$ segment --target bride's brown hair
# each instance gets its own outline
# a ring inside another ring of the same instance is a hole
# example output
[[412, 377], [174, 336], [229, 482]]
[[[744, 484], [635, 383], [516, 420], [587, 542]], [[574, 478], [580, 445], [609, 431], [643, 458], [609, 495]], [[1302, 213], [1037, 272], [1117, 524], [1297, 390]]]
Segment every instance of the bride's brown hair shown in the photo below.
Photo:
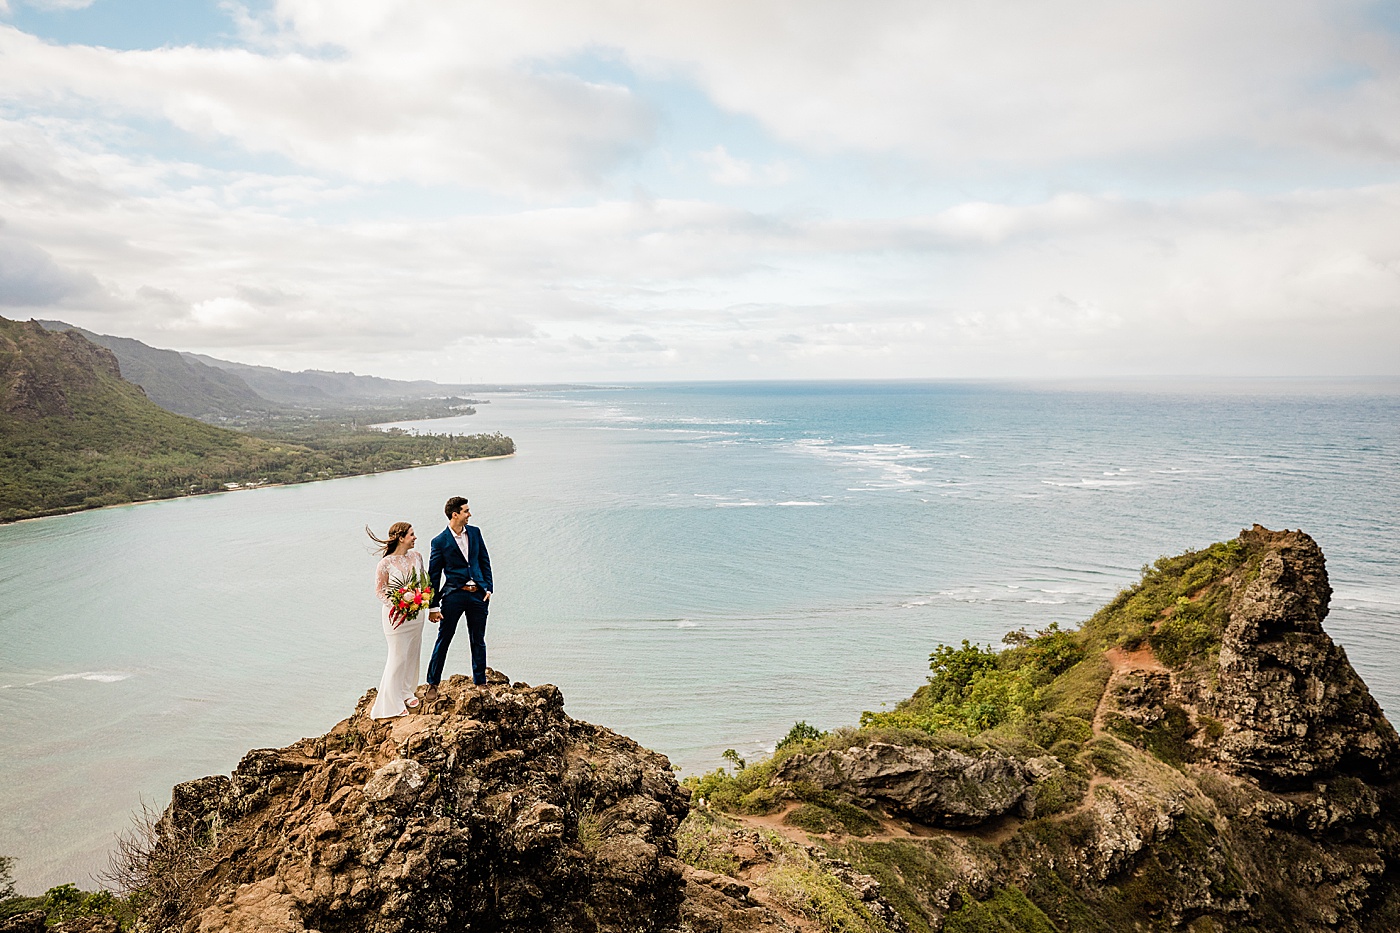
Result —
[[368, 525], [365, 528], [367, 535], [378, 544], [382, 546], [382, 555], [387, 556], [393, 553], [398, 547], [402, 539], [413, 529], [410, 523], [401, 521], [395, 523], [390, 526], [387, 539], [381, 539], [375, 535]]

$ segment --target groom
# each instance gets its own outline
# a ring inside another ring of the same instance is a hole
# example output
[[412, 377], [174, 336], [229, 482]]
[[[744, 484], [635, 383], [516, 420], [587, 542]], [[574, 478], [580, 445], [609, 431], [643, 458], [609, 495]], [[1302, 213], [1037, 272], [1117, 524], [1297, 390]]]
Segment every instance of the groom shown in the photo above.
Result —
[[439, 623], [439, 632], [427, 671], [428, 694], [430, 699], [436, 697], [448, 650], [460, 619], [466, 617], [472, 656], [473, 681], [479, 685], [486, 684], [486, 647], [484, 639], [489, 603], [493, 587], [490, 561], [480, 530], [467, 524], [471, 514], [467, 498], [451, 497], [444, 506], [449, 526], [431, 541], [429, 577], [435, 591], [430, 604], [430, 621]]

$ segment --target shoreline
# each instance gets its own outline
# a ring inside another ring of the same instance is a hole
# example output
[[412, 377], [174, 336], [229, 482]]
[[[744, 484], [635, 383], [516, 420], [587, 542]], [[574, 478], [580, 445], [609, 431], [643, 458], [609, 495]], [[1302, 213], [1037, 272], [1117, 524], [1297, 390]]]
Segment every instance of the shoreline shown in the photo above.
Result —
[[516, 453], [511, 453], [411, 465], [393, 470], [381, 470], [293, 482], [271, 482], [254, 486], [242, 486], [236, 489], [216, 489], [161, 498], [153, 498], [89, 507], [81, 507], [49, 511], [42, 514], [10, 519], [0, 519], [0, 527], [46, 520], [83, 513], [122, 508], [187, 499], [295, 486], [419, 469], [456, 464], [513, 458]]

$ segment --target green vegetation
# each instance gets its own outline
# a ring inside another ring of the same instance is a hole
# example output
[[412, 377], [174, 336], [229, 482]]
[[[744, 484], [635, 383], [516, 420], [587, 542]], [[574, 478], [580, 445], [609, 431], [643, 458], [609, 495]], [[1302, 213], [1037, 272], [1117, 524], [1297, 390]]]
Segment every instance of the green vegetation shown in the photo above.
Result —
[[592, 855], [600, 849], [603, 839], [602, 824], [600, 819], [590, 806], [580, 814], [577, 824], [577, 836], [579, 849], [586, 854]]
[[[1224, 841], [1210, 820], [1189, 813], [1177, 821], [1171, 833], [1158, 838], [1151, 847], [1145, 848], [1135, 867], [1115, 884], [1075, 888], [1072, 873], [1060, 867], [1093, 840], [1093, 820], [1077, 817], [1059, 821], [1037, 821], [1026, 826], [1032, 844], [1055, 855], [1051, 868], [1035, 872], [1028, 880], [1024, 894], [1058, 929], [1095, 933], [1117, 933], [1121, 930], [1182, 928], [1165, 914], [1169, 905], [1187, 903], [1198, 894], [1200, 881], [1204, 879], [1212, 901], [1220, 906], [1243, 897], [1248, 886], [1232, 865]], [[1190, 930], [1216, 930], [1259, 931], [1259, 927], [1240, 924], [1222, 928], [1207, 920], [1206, 925], [1189, 925]], [[1028, 855], [1027, 847], [1014, 845], [1004, 855], [1009, 862]], [[1289, 910], [1283, 909], [1278, 923], [1265, 925], [1262, 929], [1298, 929], [1284, 918]], [[1266, 897], [1258, 908], [1267, 913], [1273, 906]], [[1155, 918], [1156, 924], [1143, 926], [1143, 918]], [[1004, 927], [991, 926], [984, 929], [999, 930]]]
[[1000, 652], [963, 641], [960, 649], [940, 644], [930, 657], [930, 681], [892, 711], [862, 713], [861, 725], [918, 729], [927, 732], [954, 731], [975, 735], [1006, 723], [1021, 722], [1048, 707], [1046, 693], [1057, 677], [1081, 662], [1085, 655], [1079, 634], [1053, 624], [1033, 637], [1022, 631], [1006, 636], [1010, 647]]
[[[715, 808], [738, 814], [770, 813], [785, 805], [784, 821], [823, 838], [813, 841], [881, 883], [880, 892], [914, 931], [1091, 931], [1101, 933], [1140, 928], [1217, 930], [1252, 890], [1232, 849], [1243, 844], [1283, 869], [1283, 880], [1268, 882], [1268, 896], [1252, 907], [1266, 923], [1238, 926], [1242, 933], [1287, 927], [1312, 909], [1295, 897], [1286, 867], [1316, 860], [1317, 852], [1297, 837], [1278, 836], [1246, 819], [1222, 828], [1208, 799], [1227, 811], [1248, 810], [1254, 789], [1215, 772], [1189, 767], [1202, 742], [1220, 741], [1226, 725], [1176, 704], [1144, 659], [1129, 658], [1114, 683], [1125, 704], [1103, 703], [1117, 653], [1146, 650], [1194, 684], [1209, 674], [1226, 628], [1231, 598], [1257, 575], [1267, 547], [1249, 536], [1173, 557], [1163, 557], [1078, 630], [1051, 627], [1008, 634], [1003, 651], [965, 641], [958, 646], [938, 645], [930, 656], [929, 681], [895, 709], [862, 714], [860, 728], [838, 728], [826, 734], [797, 722], [769, 760], [751, 761], [734, 773], [720, 769], [687, 782]], [[997, 749], [1023, 759], [1036, 772], [1028, 803], [1014, 824], [914, 838], [887, 838], [874, 815], [843, 795], [797, 781], [768, 786], [788, 757], [869, 745], [876, 742], [967, 750]], [[1103, 842], [1103, 806], [1131, 813], [1145, 800], [1184, 800], [1170, 827], [1101, 885], [1084, 882], [1085, 856]], [[943, 907], [972, 864], [981, 864], [998, 888], [963, 893], [959, 907], [945, 916]], [[1219, 915], [1177, 918], [1168, 913], [1200, 896], [1203, 886]], [[1375, 917], [1400, 916], [1400, 883], [1381, 887]], [[1331, 799], [1343, 809], [1366, 792], [1363, 782], [1334, 782]], [[1036, 864], [1030, 876], [994, 869]], [[845, 929], [836, 920], [825, 919], [825, 929]], [[1095, 808], [1086, 805], [1093, 777]]]
[[443, 396], [446, 392], [461, 389], [424, 381], [412, 382], [321, 371], [289, 372], [152, 347], [134, 339], [96, 333], [58, 321], [38, 321], [43, 328], [56, 332], [75, 331], [94, 344], [112, 351], [119, 363], [122, 379], [141, 387], [150, 400], [166, 410], [222, 426], [249, 429], [304, 428], [318, 423], [360, 425], [474, 414], [475, 399]]
[[[871, 913], [857, 892], [837, 879], [819, 857], [770, 831], [763, 831], [755, 844], [771, 856], [771, 868], [764, 881], [769, 894], [782, 906], [814, 921], [820, 929], [834, 933], [888, 933], [888, 925]], [[741, 867], [732, 850], [740, 825], [711, 810], [697, 808], [692, 811], [677, 829], [677, 850], [679, 858], [694, 867], [724, 875], [737, 876]], [[739, 832], [738, 839], [747, 835]]]
[[220, 491], [235, 484], [240, 487], [327, 479], [514, 452], [513, 440], [501, 435], [439, 436], [321, 424], [299, 436], [271, 432], [264, 438], [216, 427], [171, 413], [150, 402], [138, 387], [121, 380], [112, 357], [76, 333], [49, 333], [37, 325], [0, 320], [0, 518], [0, 522], [130, 502]]
[[1056, 929], [1047, 916], [1016, 887], [999, 888], [988, 900], [980, 901], [965, 895], [963, 906], [948, 915], [943, 928], [944, 933], [1056, 933]]
[[676, 830], [677, 854], [681, 860], [697, 868], [722, 875], [735, 876], [740, 869], [740, 861], [725, 847], [726, 835], [720, 821], [724, 819], [710, 810], [696, 808], [691, 810]]
[[817, 742], [826, 737], [828, 733], [810, 725], [804, 721], [798, 721], [789, 731], [786, 736], [777, 743], [775, 750], [780, 750], [791, 746]]
[[1165, 707], [1165, 716], [1146, 728], [1119, 716], [1110, 717], [1105, 724], [1109, 732], [1129, 743], [1148, 751], [1165, 763], [1177, 766], [1192, 759], [1192, 749], [1187, 739], [1191, 729], [1189, 718], [1185, 710], [1177, 705], [1168, 703]]
[[815, 921], [824, 930], [833, 933], [875, 933], [889, 930], [889, 926], [872, 914], [859, 898], [822, 866], [801, 855], [789, 858], [771, 871], [766, 880], [768, 892], [778, 903]]
[[1051, 750], [1063, 767], [1063, 772], [1045, 777], [1034, 784], [1030, 791], [1035, 817], [1042, 818], [1073, 809], [1082, 803], [1089, 787], [1089, 768], [1078, 758], [1082, 746], [1076, 743], [1060, 742]]
[[1250, 562], [1247, 548], [1240, 540], [1233, 540], [1173, 557], [1163, 557], [1143, 570], [1142, 581], [1118, 595], [1082, 627], [1089, 647], [1101, 650], [1117, 646], [1135, 650], [1147, 641], [1161, 661], [1176, 668], [1207, 656], [1217, 648], [1227, 620], [1226, 606], [1230, 597], [1229, 587], [1220, 585]]
[[[1047, 749], [1059, 741], [1085, 742], [1111, 670], [1101, 651], [1115, 646], [1134, 650], [1147, 642], [1163, 663], [1178, 667], [1209, 658], [1217, 649], [1226, 624], [1230, 587], [1222, 585], [1250, 560], [1245, 545], [1237, 540], [1163, 559], [1144, 569], [1142, 581], [1121, 593], [1078, 631], [1061, 629], [1056, 623], [1031, 635], [1023, 631], [1009, 633], [1001, 651], [963, 641], [960, 647], [939, 644], [930, 657], [930, 681], [891, 711], [863, 713], [862, 727], [892, 727], [934, 733], [954, 731], [973, 736], [1007, 728]], [[1173, 718], [1146, 743], [1167, 760], [1181, 760], [1184, 713], [1180, 722]]]
[[[1074, 718], [1087, 723], [1092, 721], [1111, 673], [1111, 666], [1101, 653], [1093, 653], [1066, 671], [1045, 687], [1040, 696], [1046, 709], [1065, 717]], [[1048, 747], [1053, 742], [1039, 743]]]
[[37, 910], [44, 910], [48, 924], [80, 918], [102, 916], [114, 919], [123, 930], [130, 929], [135, 922], [136, 910], [130, 899], [117, 896], [106, 890], [91, 892], [83, 891], [70, 883], [51, 888], [42, 895], [35, 897], [20, 896], [15, 893], [11, 875], [13, 859], [0, 856], [0, 923], [12, 917]]
[[804, 782], [797, 782], [790, 785], [794, 798], [804, 802], [786, 815], [783, 822], [817, 833], [843, 832], [855, 836], [867, 835], [879, 829], [879, 822], [863, 809], [843, 799], [837, 794]]
[[956, 873], [950, 866], [955, 852], [943, 838], [899, 839], [876, 842], [851, 840], [835, 848], [835, 855], [851, 863], [858, 870], [875, 878], [881, 885], [881, 895], [892, 904], [914, 933], [931, 933], [933, 928], [926, 905], [936, 900], [938, 890], [956, 878]]
[[774, 833], [765, 833], [764, 840], [777, 854], [776, 864], [766, 877], [766, 886], [769, 893], [778, 903], [815, 921], [822, 929], [831, 933], [888, 933], [889, 927], [871, 912], [856, 892], [833, 876], [826, 866], [801, 849]]
[[272, 410], [278, 406], [259, 395], [238, 376], [189, 358], [175, 351], [151, 347], [135, 339], [98, 334], [56, 321], [40, 321], [47, 330], [60, 332], [75, 330], [93, 344], [110, 350], [118, 359], [122, 378], [140, 387], [152, 402], [174, 413], [205, 419], [220, 416]]
[[[892, 711], [862, 714], [861, 728], [822, 732], [804, 722], [796, 723], [769, 759], [750, 764], [726, 750], [733, 772], [721, 768], [685, 781], [694, 797], [719, 810], [739, 814], [767, 814], [794, 800], [800, 805], [784, 816], [786, 822], [814, 833], [861, 836], [878, 829], [878, 823], [867, 811], [836, 794], [803, 782], [769, 785], [782, 762], [794, 755], [863, 746], [877, 742], [976, 751], [986, 740], [1020, 748], [1032, 743], [1043, 748], [1055, 747], [1067, 769], [1062, 777], [1044, 780], [1037, 786], [1035, 804], [1039, 813], [1053, 813], [1077, 804], [1087, 787], [1088, 773], [1075, 758], [1092, 733], [1091, 721], [1110, 670], [1100, 654], [1086, 657], [1078, 633], [1053, 625], [1033, 635], [1017, 631], [1006, 637], [1010, 647], [999, 652], [964, 641], [960, 649], [941, 644], [930, 657], [930, 682]], [[972, 738], [995, 728], [981, 740]]]
[[698, 777], [687, 777], [683, 783], [692, 790], [692, 800], [704, 800], [709, 806], [726, 812], [756, 814], [771, 813], [787, 796], [786, 788], [771, 788], [767, 785], [779, 763], [792, 753], [776, 754], [769, 759], [731, 774], [721, 767]]

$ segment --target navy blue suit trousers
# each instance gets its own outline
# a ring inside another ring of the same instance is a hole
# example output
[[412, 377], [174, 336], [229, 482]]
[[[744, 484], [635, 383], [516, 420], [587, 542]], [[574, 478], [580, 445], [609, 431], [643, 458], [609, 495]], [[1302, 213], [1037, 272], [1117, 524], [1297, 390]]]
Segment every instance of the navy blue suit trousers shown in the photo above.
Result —
[[438, 624], [439, 631], [427, 671], [427, 683], [434, 686], [440, 683], [449, 647], [454, 637], [460, 620], [465, 616], [472, 658], [473, 682], [480, 685], [486, 683], [486, 653], [485, 634], [488, 612], [488, 603], [480, 596], [460, 591], [446, 593], [439, 606], [443, 616]]

